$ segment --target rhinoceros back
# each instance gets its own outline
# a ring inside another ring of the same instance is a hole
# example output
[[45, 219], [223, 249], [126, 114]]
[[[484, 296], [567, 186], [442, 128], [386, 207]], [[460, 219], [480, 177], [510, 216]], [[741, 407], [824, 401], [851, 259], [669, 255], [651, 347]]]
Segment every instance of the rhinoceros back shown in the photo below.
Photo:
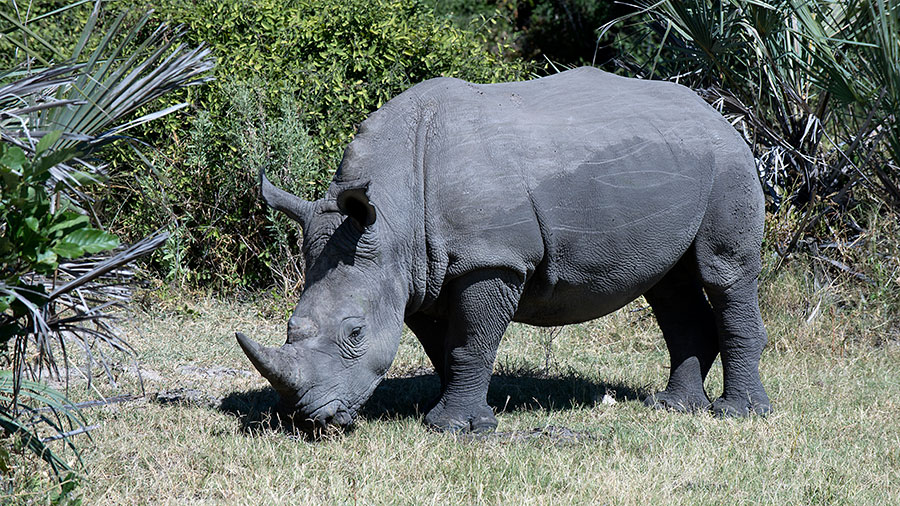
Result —
[[442, 282], [480, 268], [505, 268], [519, 273], [527, 282], [515, 320], [536, 324], [549, 325], [592, 319], [619, 308], [651, 287], [689, 248], [703, 218], [713, 183], [724, 158], [745, 156], [746, 147], [728, 123], [689, 89], [670, 83], [626, 79], [587, 67], [528, 82], [476, 85], [453, 79], [430, 80], [410, 90], [423, 110], [427, 144], [423, 158], [425, 211], [430, 268], [440, 271]]

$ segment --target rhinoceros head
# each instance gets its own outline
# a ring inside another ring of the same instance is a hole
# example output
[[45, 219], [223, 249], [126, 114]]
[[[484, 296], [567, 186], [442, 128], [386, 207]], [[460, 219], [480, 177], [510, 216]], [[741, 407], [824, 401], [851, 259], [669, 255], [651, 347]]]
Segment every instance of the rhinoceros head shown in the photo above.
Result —
[[237, 340], [256, 368], [277, 390], [287, 408], [320, 425], [349, 425], [390, 367], [398, 347], [406, 301], [404, 283], [397, 277], [385, 239], [378, 236], [384, 227], [368, 197], [366, 185], [333, 185], [327, 197], [314, 202], [307, 201], [275, 187], [262, 175], [261, 195], [270, 207], [283, 212], [300, 223], [304, 233], [303, 248], [306, 261], [306, 286], [288, 323], [286, 344], [278, 348], [266, 348], [237, 332]]

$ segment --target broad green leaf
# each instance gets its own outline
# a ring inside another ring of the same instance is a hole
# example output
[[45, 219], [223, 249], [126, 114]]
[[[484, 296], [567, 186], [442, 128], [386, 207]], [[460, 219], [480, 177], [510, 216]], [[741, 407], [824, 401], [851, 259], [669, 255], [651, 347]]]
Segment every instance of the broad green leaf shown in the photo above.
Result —
[[25, 217], [24, 221], [28, 228], [35, 232], [39, 232], [40, 225], [39, 220], [33, 216]]
[[119, 240], [117, 236], [92, 228], [86, 228], [73, 231], [66, 236], [63, 241], [72, 243], [80, 247], [87, 253], [95, 253], [116, 248], [119, 244]]
[[59, 256], [69, 259], [73, 259], [82, 256], [85, 252], [83, 248], [76, 244], [71, 242], [61, 242], [51, 249]]
[[36, 263], [40, 266], [44, 266], [47, 271], [52, 270], [56, 268], [58, 264], [58, 259], [57, 254], [50, 250], [48, 250], [39, 252], [36, 259]]
[[57, 231], [61, 231], [81, 225], [84, 226], [88, 225], [89, 221], [87, 216], [69, 212], [64, 214], [69, 218], [52, 226], [47, 232], [50, 235]]
[[45, 134], [38, 143], [35, 149], [35, 154], [40, 155], [56, 143], [56, 142], [61, 136], [63, 132], [62, 130], [55, 130]]
[[[83, 154], [81, 150], [76, 147], [71, 148], [61, 149], [54, 150], [36, 160], [33, 167], [34, 177], [40, 181], [46, 180], [49, 176], [47, 172], [51, 168], [61, 163], [67, 162]], [[39, 178], [38, 176], [44, 176]]]
[[14, 146], [4, 150], [0, 163], [1, 164], [19, 173], [22, 173], [22, 168], [27, 162], [27, 158], [24, 151], [18, 147]]

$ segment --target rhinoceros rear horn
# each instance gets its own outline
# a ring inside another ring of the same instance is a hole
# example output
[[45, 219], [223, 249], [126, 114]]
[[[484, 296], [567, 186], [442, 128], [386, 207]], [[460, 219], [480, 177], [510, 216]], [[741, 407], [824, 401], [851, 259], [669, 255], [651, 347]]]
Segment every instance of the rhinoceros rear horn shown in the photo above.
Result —
[[291, 218], [300, 223], [301, 227], [305, 227], [315, 208], [315, 204], [274, 186], [266, 177], [264, 169], [260, 169], [261, 191], [261, 195], [266, 204], [270, 207], [286, 214]]
[[260, 345], [240, 332], [236, 332], [237, 341], [256, 369], [278, 390], [296, 391], [299, 386], [299, 372], [296, 357], [289, 355], [283, 348], [269, 348]]

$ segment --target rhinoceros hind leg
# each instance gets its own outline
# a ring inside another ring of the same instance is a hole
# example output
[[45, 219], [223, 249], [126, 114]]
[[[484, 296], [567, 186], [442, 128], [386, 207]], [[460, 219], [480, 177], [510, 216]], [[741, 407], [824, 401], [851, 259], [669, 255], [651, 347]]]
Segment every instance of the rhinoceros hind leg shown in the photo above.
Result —
[[667, 275], [645, 294], [664, 336], [670, 356], [670, 375], [665, 390], [647, 397], [644, 402], [650, 407], [686, 412], [705, 410], [711, 404], [703, 386], [705, 378], [718, 353], [718, 342], [715, 321], [712, 310], [704, 295], [697, 270], [693, 248], [692, 247]]
[[755, 277], [722, 290], [708, 287], [707, 292], [715, 310], [719, 328], [724, 380], [723, 394], [712, 403], [711, 409], [717, 416], [747, 416], [751, 414], [766, 415], [771, 411], [771, 404], [760, 379], [758, 367], [762, 351], [767, 339], [757, 303], [757, 285]]
[[767, 337], [758, 306], [758, 278], [761, 268], [760, 250], [763, 233], [764, 211], [760, 186], [754, 170], [752, 158], [747, 155], [745, 163], [747, 170], [722, 171], [713, 188], [706, 214], [695, 239], [697, 263], [704, 289], [712, 307], [716, 322], [723, 369], [723, 394], [711, 404], [713, 412], [722, 416], [743, 416], [768, 413], [772, 408], [759, 376], [759, 362]]
[[468, 274], [453, 281], [450, 286], [448, 307], [453, 308], [447, 320], [449, 322], [446, 339], [446, 376], [439, 401], [425, 416], [426, 424], [439, 430], [485, 432], [495, 429], [498, 422], [486, 400], [488, 388], [498, 345], [516, 309], [521, 291], [521, 283], [513, 272], [504, 270], [480, 270]]

